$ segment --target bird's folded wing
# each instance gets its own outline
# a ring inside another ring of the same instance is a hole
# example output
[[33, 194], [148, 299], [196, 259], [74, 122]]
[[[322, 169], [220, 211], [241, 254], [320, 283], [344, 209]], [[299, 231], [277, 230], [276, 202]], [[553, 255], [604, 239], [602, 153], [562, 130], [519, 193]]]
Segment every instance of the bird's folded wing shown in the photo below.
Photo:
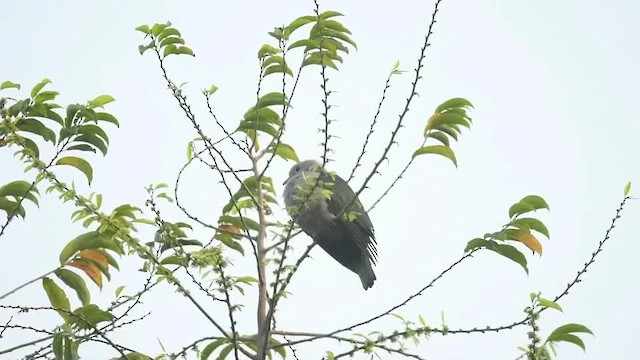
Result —
[[343, 222], [360, 248], [367, 253], [369, 258], [375, 263], [377, 260], [377, 254], [376, 243], [373, 226], [369, 217], [361, 203], [356, 197], [357, 196], [345, 180], [336, 175], [332, 180], [334, 184], [332, 191], [332, 196], [329, 202], [329, 210], [335, 215], [342, 213], [336, 221]]

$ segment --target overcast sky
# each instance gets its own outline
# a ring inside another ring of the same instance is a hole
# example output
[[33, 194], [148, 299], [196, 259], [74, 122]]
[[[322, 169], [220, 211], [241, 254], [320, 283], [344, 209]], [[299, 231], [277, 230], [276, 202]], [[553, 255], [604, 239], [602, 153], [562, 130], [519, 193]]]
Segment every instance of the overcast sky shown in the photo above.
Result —
[[[397, 313], [415, 322], [421, 313], [430, 325], [439, 326], [442, 311], [451, 329], [504, 325], [522, 319], [532, 291], [540, 291], [549, 299], [560, 293], [597, 246], [617, 209], [626, 181], [640, 182], [639, 66], [640, 4], [629, 0], [595, 1], [461, 1], [443, 0], [416, 99], [389, 157], [360, 199], [368, 206], [379, 197], [420, 143], [425, 121], [439, 103], [454, 96], [472, 100], [474, 126], [453, 145], [459, 164], [457, 169], [444, 158], [421, 156], [400, 183], [370, 215], [377, 234], [380, 258], [375, 286], [364, 292], [357, 277], [317, 248], [300, 269], [277, 316], [280, 329], [324, 333], [371, 317], [406, 299], [463, 254], [466, 241], [497, 229], [508, 220], [508, 207], [527, 194], [542, 195], [552, 209], [538, 214], [551, 231], [551, 240], [542, 239], [544, 256], [529, 256], [529, 277], [513, 262], [484, 251], [462, 265]], [[313, 1], [135, 1], [93, 2], [87, 1], [4, 1], [0, 23], [0, 79], [23, 83], [22, 97], [45, 76], [54, 82], [50, 87], [62, 93], [59, 103], [83, 102], [99, 94], [108, 93], [118, 100], [107, 108], [120, 119], [121, 128], [106, 127], [112, 141], [106, 158], [93, 157], [95, 180], [90, 190], [79, 172], [56, 168], [58, 176], [85, 192], [95, 191], [105, 195], [104, 210], [126, 202], [143, 207], [147, 183], [172, 182], [186, 159], [186, 143], [197, 135], [171, 98], [152, 55], [137, 53], [143, 36], [133, 30], [137, 25], [171, 20], [197, 55], [168, 59], [167, 68], [176, 84], [187, 80], [186, 91], [200, 121], [214, 139], [221, 134], [206, 113], [199, 90], [215, 83], [220, 89], [212, 101], [217, 115], [230, 129], [255, 100], [258, 66], [256, 53], [272, 28], [312, 12]], [[396, 59], [406, 71], [414, 68], [433, 7], [433, 1], [321, 1], [323, 10], [338, 10], [347, 16], [339, 20], [352, 31], [359, 48], [347, 56], [338, 73], [330, 71], [331, 108], [334, 158], [331, 169], [348, 177], [374, 113], [387, 75]], [[545, 312], [541, 324], [543, 336], [568, 321], [586, 324], [596, 336], [585, 335], [586, 353], [571, 345], [559, 346], [560, 359], [625, 359], [637, 352], [638, 288], [638, 203], [631, 201], [605, 248], [580, 284], [561, 303], [565, 313]], [[38, 210], [29, 204], [27, 221], [14, 221], [0, 241], [0, 294], [57, 266], [57, 255], [66, 243], [83, 231], [79, 224], [69, 224], [72, 205], [61, 205], [56, 196], [47, 195]], [[154, 356], [164, 348], [173, 353], [197, 338], [218, 333], [174, 288], [164, 284], [146, 297], [136, 314], [152, 313], [147, 319], [113, 333], [113, 340]], [[527, 341], [525, 326], [498, 334], [434, 336], [412, 350], [429, 359], [514, 359]], [[322, 123], [318, 68], [306, 68], [293, 104], [284, 141], [295, 147], [301, 158], [319, 158]], [[197, 166], [186, 173], [182, 196], [192, 213], [214, 223], [228, 197], [216, 174]], [[395, 78], [364, 164], [367, 170], [377, 160], [410, 91], [411, 71]], [[90, 283], [94, 302], [106, 308], [119, 284], [132, 294], [144, 281], [136, 258], [128, 258], [101, 292]], [[31, 181], [33, 174], [22, 175], [23, 165], [7, 151], [0, 152], [0, 185], [19, 178]], [[44, 291], [38, 283], [4, 300], [11, 304], [46, 305]], [[298, 350], [300, 359], [317, 359], [327, 350], [339, 352], [350, 347], [325, 340]], [[58, 315], [38, 313], [16, 316], [13, 322], [45, 327], [59, 324]], [[242, 333], [255, 331], [254, 291], [241, 300], [247, 305], [239, 319]], [[40, 335], [9, 329], [0, 340], [0, 351]], [[81, 348], [82, 359], [103, 359], [117, 355], [106, 346], [92, 345]], [[277, 159], [271, 173], [280, 194], [290, 164]], [[241, 259], [232, 254], [238, 267], [235, 276], [252, 274], [251, 256]], [[397, 318], [385, 318], [376, 326], [361, 331], [402, 329]], [[170, 205], [162, 204], [163, 215], [174, 221], [185, 218]], [[203, 300], [215, 317], [227, 322], [224, 309]], [[281, 89], [276, 76], [262, 84], [265, 92]], [[293, 245], [300, 251], [310, 239], [300, 236]], [[205, 240], [209, 232], [198, 228], [194, 235]], [[0, 322], [5, 323], [13, 313], [1, 311]], [[355, 184], [359, 185], [367, 172], [360, 169]], [[17, 359], [16, 353], [0, 358]]]

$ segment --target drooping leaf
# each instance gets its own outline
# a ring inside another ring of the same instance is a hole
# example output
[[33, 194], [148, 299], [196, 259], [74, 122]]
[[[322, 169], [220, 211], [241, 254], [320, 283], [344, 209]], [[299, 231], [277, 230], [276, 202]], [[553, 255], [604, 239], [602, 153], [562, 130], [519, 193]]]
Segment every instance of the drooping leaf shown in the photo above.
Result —
[[181, 33], [176, 28], [168, 27], [163, 30], [157, 35], [156, 39], [160, 42], [164, 39], [171, 36], [180, 38], [181, 37]]
[[519, 250], [512, 246], [504, 244], [495, 243], [495, 245], [487, 248], [517, 263], [522, 266], [526, 273], [528, 274], [527, 262], [526, 258]]
[[32, 118], [24, 118], [16, 121], [16, 127], [21, 131], [29, 132], [34, 134], [39, 135], [46, 141], [50, 141], [55, 144], [56, 139], [56, 135], [54, 131], [45, 126], [43, 123], [36, 119]]
[[57, 311], [63, 319], [67, 320], [69, 315], [67, 313], [70, 309], [70, 303], [64, 291], [52, 280], [45, 276], [42, 280], [43, 287], [46, 293], [50, 303], [54, 309], [58, 309], [65, 310], [63, 311]]
[[542, 245], [532, 234], [527, 231], [518, 231], [516, 235], [515, 234], [515, 239], [525, 245], [534, 252], [542, 255]]
[[[300, 161], [294, 149], [289, 145], [283, 143], [279, 143], [275, 148], [275, 154], [286, 160], [291, 160], [297, 163], [298, 162]], [[273, 149], [271, 149], [267, 152], [272, 153]]]
[[542, 221], [534, 218], [518, 218], [512, 222], [512, 225], [521, 229], [526, 230], [534, 230], [544, 235], [548, 238], [550, 238], [548, 229], [547, 228]]
[[31, 201], [37, 206], [40, 204], [35, 194], [39, 194], [38, 188], [28, 182], [19, 180], [4, 185], [0, 187], [0, 197], [12, 196], [18, 199], [23, 197]]
[[465, 107], [469, 107], [473, 108], [473, 105], [467, 100], [463, 98], [453, 98], [444, 102], [437, 107], [435, 111], [437, 113], [441, 112], [448, 109], [455, 108]]
[[528, 212], [537, 210], [542, 209], [549, 209], [549, 207], [545, 200], [541, 197], [536, 195], [530, 195], [526, 196], [517, 203], [512, 206], [509, 210], [509, 217], [512, 218], [515, 216], [523, 214]]
[[81, 158], [72, 156], [68, 156], [60, 159], [56, 162], [56, 165], [66, 165], [74, 167], [84, 173], [88, 180], [89, 184], [92, 182], [93, 170], [90, 164], [85, 160]]
[[105, 235], [96, 231], [91, 231], [78, 236], [65, 245], [59, 256], [60, 264], [62, 265], [74, 255], [82, 250], [91, 249], [108, 249], [122, 255], [124, 252], [120, 245], [114, 240], [109, 238]]
[[90, 277], [99, 288], [102, 288], [102, 273], [99, 267], [94, 263], [89, 261], [79, 260], [75, 260], [68, 263], [65, 265], [77, 268], [83, 271], [86, 275]]
[[558, 304], [555, 302], [543, 298], [539, 298], [538, 301], [540, 306], [551, 308], [555, 309], [561, 312], [563, 312], [562, 307]]
[[148, 35], [151, 33], [150, 27], [147, 25], [141, 25], [137, 27], [134, 29]]
[[227, 339], [223, 338], [220, 338], [208, 344], [202, 351], [200, 355], [200, 360], [208, 360], [210, 356], [218, 347], [227, 342]]
[[8, 89], [10, 88], [14, 88], [18, 90], [21, 88], [20, 84], [11, 82], [12, 81], [5, 81], [0, 84], [0, 90]]
[[451, 160], [457, 168], [457, 163], [455, 155], [453, 151], [449, 147], [441, 145], [433, 145], [429, 146], [426, 146], [419, 149], [414, 152], [412, 159], [420, 155], [427, 154], [435, 154], [443, 156]]
[[50, 80], [46, 78], [45, 78], [34, 86], [31, 91], [30, 94], [31, 98], [35, 98], [39, 93], [42, 89], [43, 87], [52, 82]]
[[92, 107], [102, 107], [107, 104], [116, 100], [111, 96], [109, 95], [101, 95], [88, 102]]
[[241, 244], [233, 239], [233, 235], [227, 232], [220, 232], [214, 237], [219, 240], [226, 246], [241, 253], [244, 257], [244, 250]]
[[79, 299], [84, 306], [90, 303], [90, 293], [85, 282], [82, 277], [72, 271], [65, 269], [61, 268], [54, 271], [55, 275], [67, 285], [75, 291]]
[[433, 138], [439, 141], [440, 142], [445, 146], [449, 147], [450, 144], [449, 139], [445, 133], [438, 131], [429, 131], [427, 135], [428, 137]]
[[316, 17], [314, 16], [303, 16], [298, 18], [293, 21], [285, 28], [289, 35], [299, 28], [312, 22], [316, 21]]
[[96, 112], [96, 118], [97, 120], [109, 122], [114, 124], [119, 127], [119, 123], [116, 118], [112, 115], [108, 113], [104, 112]]
[[280, 52], [280, 50], [268, 44], [264, 44], [259, 50], [257, 55], [258, 59], [262, 59], [264, 57], [268, 55], [272, 55], [276, 54]]
[[79, 308], [73, 311], [76, 316], [74, 317], [73, 321], [78, 328], [82, 330], [87, 330], [95, 328], [99, 323], [108, 321], [112, 321], [115, 317], [114, 315], [106, 311], [102, 310], [95, 304], [91, 304]]

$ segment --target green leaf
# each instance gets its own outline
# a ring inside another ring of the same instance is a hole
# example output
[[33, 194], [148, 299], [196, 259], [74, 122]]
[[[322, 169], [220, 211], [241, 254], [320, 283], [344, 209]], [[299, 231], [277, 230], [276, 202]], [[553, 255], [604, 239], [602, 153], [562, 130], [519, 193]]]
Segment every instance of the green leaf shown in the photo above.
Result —
[[96, 119], [99, 120], [109, 122], [114, 124], [119, 127], [119, 123], [116, 118], [112, 115], [108, 113], [102, 112], [96, 112]]
[[187, 266], [188, 264], [188, 259], [182, 256], [169, 256], [165, 258], [161, 261], [162, 266], [163, 265], [170, 265]]
[[343, 14], [336, 11], [332, 11], [330, 10], [322, 13], [319, 17], [321, 20], [325, 20], [332, 17], [343, 16], [344, 16]]
[[102, 139], [92, 134], [84, 134], [86, 135], [81, 135], [74, 138], [75, 143], [76, 142], [80, 142], [93, 145], [101, 151], [104, 157], [106, 155], [108, 148], [107, 146]]
[[26, 214], [25, 211], [24, 207], [20, 205], [16, 202], [9, 200], [3, 197], [0, 197], [0, 210], [2, 210], [6, 212], [7, 216], [14, 215], [24, 218]]
[[214, 237], [219, 240], [226, 246], [241, 253], [244, 257], [244, 250], [241, 244], [233, 239], [231, 234], [227, 233], [219, 233]]
[[268, 44], [265, 44], [259, 49], [258, 54], [258, 59], [261, 59], [267, 55], [272, 55], [276, 54], [280, 52], [280, 50]]
[[[167, 37], [160, 42], [159, 47], [162, 48], [168, 45], [173, 44], [185, 44], [185, 42], [182, 38], [174, 37]], [[142, 44], [141, 47], [143, 47]], [[145, 49], [146, 51], [146, 46]]]
[[220, 338], [208, 344], [202, 351], [200, 355], [200, 360], [208, 360], [210, 355], [221, 345], [227, 342], [228, 341], [224, 338]]
[[229, 344], [221, 350], [217, 358], [217, 360], [224, 360], [233, 349], [234, 348], [234, 344]]
[[91, 106], [92, 107], [102, 107], [107, 104], [112, 102], [116, 100], [112, 96], [108, 95], [101, 95], [88, 102]]
[[316, 65], [320, 65], [333, 68], [337, 70], [337, 66], [333, 60], [329, 57], [327, 53], [322, 53], [318, 51], [318, 52], [311, 53], [307, 56], [305, 58], [301, 66]]
[[39, 149], [36, 143], [32, 140], [28, 138], [23, 138], [23, 140], [25, 148], [31, 150], [36, 158], [39, 158], [40, 152], [39, 154]]
[[555, 302], [543, 298], [539, 298], [538, 303], [539, 301], [539, 305], [544, 307], [551, 308], [558, 310], [558, 311], [563, 312], [563, 311], [560, 305]]
[[511, 224], [514, 226], [524, 230], [534, 230], [544, 235], [548, 238], [550, 238], [548, 229], [547, 228], [542, 221], [534, 218], [521, 218], [514, 220]]
[[219, 88], [217, 86], [213, 85], [211, 85], [209, 89], [207, 91], [208, 95], [213, 95]]
[[58, 360], [63, 359], [63, 353], [64, 347], [63, 342], [64, 338], [63, 337], [63, 333], [59, 332], [54, 335], [52, 344], [52, 348], [55, 358], [55, 360]]
[[45, 78], [34, 86], [32, 89], [30, 94], [31, 98], [35, 98], [37, 94], [41, 91], [43, 87], [52, 82], [50, 80], [46, 78]]
[[109, 139], [107, 135], [104, 131], [103, 129], [96, 125], [88, 124], [89, 125], [84, 125], [79, 128], [78, 129], [78, 133], [81, 134], [87, 134], [96, 135], [103, 139], [106, 144], [109, 144]]
[[218, 220], [218, 223], [222, 224], [225, 223], [231, 224], [242, 229], [245, 229], [245, 224], [250, 229], [256, 231], [259, 229], [259, 225], [256, 221], [251, 219], [246, 216], [241, 217], [243, 218], [226, 215], [221, 215]]
[[35, 96], [34, 101], [34, 102], [38, 104], [42, 104], [48, 101], [51, 101], [55, 99], [59, 94], [59, 92], [55, 91], [44, 91]]
[[92, 329], [96, 327], [98, 323], [104, 322], [111, 321], [116, 318], [114, 315], [99, 308], [96, 304], [91, 304], [79, 308], [72, 312], [78, 316], [73, 318], [73, 322], [77, 325], [79, 329], [84, 330]]
[[141, 25], [137, 27], [136, 26], [135, 30], [139, 31], [147, 35], [149, 35], [151, 32], [150, 27], [147, 25]]
[[488, 247], [488, 249], [493, 251], [517, 263], [522, 266], [526, 273], [528, 274], [527, 262], [526, 258], [519, 250], [512, 246], [504, 244], [495, 243], [493, 246]]
[[433, 138], [439, 141], [440, 142], [445, 146], [449, 147], [450, 144], [449, 139], [445, 133], [438, 131], [432, 131], [428, 132], [428, 137]]
[[11, 82], [12, 81], [5, 81], [0, 84], [0, 90], [2, 90], [10, 88], [16, 88], [18, 91], [21, 87], [20, 84]]
[[273, 110], [267, 107], [262, 107], [256, 110], [256, 108], [252, 106], [244, 115], [244, 122], [267, 122], [275, 125], [279, 128], [282, 124], [282, 120], [280, 117], [280, 115]]
[[278, 64], [267, 67], [264, 71], [263, 74], [263, 78], [271, 74], [284, 73], [285, 73], [293, 77], [293, 73], [291, 69], [287, 66], [281, 64]]
[[463, 98], [453, 98], [444, 102], [436, 108], [435, 112], [438, 113], [442, 112], [442, 111], [454, 108], [469, 107], [473, 108], [473, 105], [467, 100]]
[[115, 291], [115, 296], [116, 298], [119, 297], [123, 290], [124, 290], [125, 286], [119, 286]]
[[593, 333], [590, 329], [583, 325], [574, 323], [568, 323], [557, 328], [549, 335], [549, 339], [558, 334], [569, 333], [587, 333], [593, 335]]
[[631, 182], [629, 182], [625, 185], [624, 192], [624, 196], [627, 197], [631, 189]]
[[303, 26], [316, 21], [316, 17], [314, 16], [303, 16], [296, 19], [289, 24], [285, 29], [288, 35], [291, 35], [294, 31]]
[[433, 128], [437, 129], [442, 125], [458, 125], [463, 126], [468, 128], [472, 125], [466, 118], [458, 114], [453, 113], [449, 112], [442, 113], [437, 113], [429, 122], [427, 128], [429, 129]]
[[67, 320], [69, 316], [67, 313], [70, 309], [70, 303], [66, 295], [62, 289], [52, 280], [46, 277], [42, 279], [42, 284], [50, 303], [53, 307], [57, 309], [66, 310], [67, 312], [62, 311], [57, 311], [63, 319]]
[[262, 108], [275, 105], [288, 105], [288, 99], [286, 95], [280, 92], [271, 92], [266, 94], [259, 98], [256, 108]]
[[23, 197], [31, 201], [38, 206], [39, 204], [38, 200], [35, 194], [39, 194], [37, 187], [31, 185], [32, 184], [25, 181], [15, 181], [0, 187], [0, 197], [7, 196], [12, 196], [19, 199]]
[[449, 147], [441, 145], [434, 145], [430, 146], [426, 146], [419, 149], [414, 152], [412, 159], [420, 155], [427, 154], [437, 154], [445, 157], [451, 160], [457, 168], [457, 163], [455, 155], [453, 151]]
[[[282, 143], [278, 143], [275, 149], [276, 156], [277, 155], [286, 160], [291, 160], [297, 163], [298, 162], [300, 161], [294, 149], [289, 145]], [[274, 151], [272, 147], [268, 152], [270, 153]]]
[[550, 335], [548, 339], [547, 338], [547, 342], [551, 343], [554, 342], [568, 342], [576, 345], [582, 349], [583, 351], [586, 350], [584, 342], [578, 336], [571, 334], [567, 333], [563, 333], [561, 334], [557, 334], [553, 336], [553, 338], [552, 339]]
[[534, 195], [530, 195], [525, 197], [515, 204], [509, 209], [509, 217], [512, 218], [515, 216], [520, 215], [524, 213], [541, 209], [549, 209], [549, 207], [545, 200], [542, 197]]
[[170, 26], [171, 26], [171, 22], [168, 22], [164, 24], [158, 23], [154, 24], [151, 29], [151, 33], [153, 36], [157, 36], [166, 28]]
[[78, 297], [83, 305], [88, 305], [90, 302], [90, 293], [84, 280], [79, 275], [72, 271], [65, 269], [60, 268], [55, 271], [55, 275], [67, 285], [75, 291]]
[[326, 20], [321, 23], [324, 28], [330, 29], [344, 33], [351, 34], [351, 31], [349, 30], [345, 27], [339, 22], [334, 20]]
[[55, 165], [65, 165], [72, 166], [84, 173], [88, 180], [89, 184], [92, 182], [93, 172], [91, 165], [85, 160], [81, 158], [71, 156], [67, 156], [58, 160]]
[[472, 250], [476, 248], [486, 248], [495, 244], [497, 244], [493, 241], [487, 240], [480, 238], [476, 238], [471, 240], [470, 240], [465, 248], [464, 252], [467, 252]]
[[34, 104], [30, 109], [29, 107], [28, 115], [34, 117], [40, 117], [49, 119], [54, 121], [63, 126], [64, 122], [62, 117], [54, 111], [52, 109], [54, 108], [53, 104], [46, 104], [40, 103], [38, 104]]
[[176, 37], [181, 38], [181, 34], [176, 28], [168, 27], [163, 30], [157, 35], [157, 41], [161, 42], [164, 39], [168, 37]]
[[74, 255], [81, 250], [90, 249], [106, 249], [111, 250], [121, 255], [125, 253], [118, 242], [109, 238], [104, 234], [96, 231], [92, 231], [80, 235], [72, 240], [64, 247], [59, 256], [60, 264], [63, 265]]
[[175, 54], [184, 54], [188, 55], [195, 56], [195, 55], [192, 49], [186, 46], [180, 46], [175, 50]]
[[78, 145], [74, 145], [67, 148], [68, 151], [75, 150], [83, 151], [87, 151], [95, 153], [97, 151], [92, 146], [85, 144], [76, 144]]
[[265, 122], [259, 121], [261, 122], [249, 121], [242, 121], [236, 131], [241, 131], [246, 133], [250, 130], [257, 130], [268, 134], [276, 138], [278, 134], [278, 130], [274, 128], [271, 124]]

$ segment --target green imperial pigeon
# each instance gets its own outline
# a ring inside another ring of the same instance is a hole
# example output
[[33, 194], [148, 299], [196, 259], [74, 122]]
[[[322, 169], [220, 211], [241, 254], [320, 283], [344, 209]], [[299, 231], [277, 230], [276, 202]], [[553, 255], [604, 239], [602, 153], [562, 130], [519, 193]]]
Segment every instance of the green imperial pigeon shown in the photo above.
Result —
[[[319, 162], [314, 160], [305, 160], [294, 165], [289, 172], [289, 178], [285, 181], [284, 200], [288, 213], [302, 229], [307, 234], [323, 249], [342, 265], [358, 275], [365, 290], [372, 287], [376, 278], [372, 265], [377, 263], [377, 252], [373, 226], [361, 203], [354, 192], [345, 180], [324, 170]], [[315, 187], [313, 195], [309, 193]]]

